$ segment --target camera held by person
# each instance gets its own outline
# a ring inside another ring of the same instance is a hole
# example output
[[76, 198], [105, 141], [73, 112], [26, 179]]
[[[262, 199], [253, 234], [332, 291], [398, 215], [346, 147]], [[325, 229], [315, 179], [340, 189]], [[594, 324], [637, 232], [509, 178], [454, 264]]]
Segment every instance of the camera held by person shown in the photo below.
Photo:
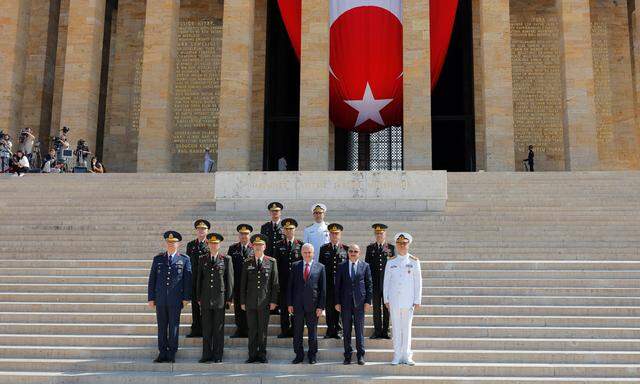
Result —
[[77, 166], [87, 167], [87, 159], [90, 154], [91, 156], [91, 151], [90, 153], [89, 148], [86, 144], [86, 140], [81, 139], [79, 141], [78, 139], [76, 150], [75, 149], [74, 154], [76, 157], [76, 162]]

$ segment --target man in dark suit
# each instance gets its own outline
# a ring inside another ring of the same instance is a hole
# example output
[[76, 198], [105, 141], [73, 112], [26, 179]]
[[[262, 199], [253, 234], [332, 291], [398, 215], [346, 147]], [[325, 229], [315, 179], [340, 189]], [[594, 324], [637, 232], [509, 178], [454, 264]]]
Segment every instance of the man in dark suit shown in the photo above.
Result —
[[151, 268], [148, 283], [148, 306], [156, 311], [158, 331], [158, 341], [159, 354], [154, 363], [174, 363], [178, 345], [180, 318], [182, 308], [188, 304], [191, 298], [192, 282], [192, 270], [189, 257], [178, 252], [179, 246], [182, 236], [177, 231], [166, 231], [164, 235], [167, 250], [155, 256]]
[[318, 319], [322, 314], [325, 308], [326, 298], [326, 279], [324, 266], [317, 262], [313, 262], [314, 254], [313, 244], [308, 243], [302, 246], [302, 260], [295, 263], [288, 281], [287, 298], [288, 312], [294, 315], [294, 336], [293, 345], [296, 356], [292, 363], [297, 364], [301, 363], [304, 359], [303, 335], [305, 322], [308, 330], [308, 341], [309, 347], [307, 355], [310, 364], [316, 364], [317, 347], [317, 331]]
[[383, 304], [383, 291], [384, 273], [386, 266], [387, 260], [395, 255], [395, 247], [387, 242], [386, 235], [387, 225], [380, 223], [372, 224], [375, 236], [375, 241], [367, 246], [366, 251], [365, 260], [369, 265], [371, 270], [373, 283], [373, 315], [374, 331], [370, 338], [373, 339], [390, 339], [389, 332], [389, 322], [390, 317], [388, 308]]
[[279, 283], [282, 288], [280, 295], [280, 304], [281, 308], [280, 315], [281, 332], [277, 338], [289, 338], [293, 336], [293, 331], [290, 317], [290, 313], [286, 310], [287, 302], [287, 290], [289, 278], [292, 272], [293, 265], [302, 259], [301, 252], [302, 242], [295, 238], [295, 231], [298, 226], [297, 220], [288, 218], [281, 221], [285, 232], [285, 239], [276, 243], [274, 257], [277, 261], [278, 265], [279, 279]]
[[360, 255], [360, 248], [356, 243], [350, 246], [348, 251], [349, 257], [348, 261], [340, 264], [336, 277], [335, 286], [335, 309], [341, 313], [344, 336], [344, 364], [347, 365], [351, 363], [352, 353], [351, 337], [352, 323], [354, 327], [356, 338], [357, 360], [358, 365], [365, 365], [364, 357], [365, 353], [364, 342], [364, 327], [365, 311], [371, 310], [372, 294], [372, 280], [369, 264], [359, 259]]
[[279, 300], [279, 291], [278, 272], [276, 260], [263, 254], [268, 239], [262, 234], [254, 234], [251, 239], [253, 246], [253, 256], [244, 261], [241, 280], [240, 295], [241, 307], [247, 314], [249, 359], [245, 363], [268, 363], [266, 349], [270, 311], [275, 309]]
[[203, 349], [202, 356], [199, 362], [204, 363], [211, 362], [218, 363], [222, 362], [224, 338], [225, 309], [229, 307], [232, 299], [234, 280], [233, 264], [230, 257], [220, 253], [220, 243], [224, 240], [223, 236], [217, 233], [207, 234], [207, 243], [209, 247], [209, 253], [201, 258], [196, 281], [197, 296], [201, 306], [203, 337]]
[[233, 292], [234, 314], [236, 329], [234, 333], [229, 337], [234, 338], [247, 338], [247, 325], [246, 312], [241, 308], [240, 297], [240, 286], [242, 270], [245, 260], [252, 256], [253, 249], [250, 240], [250, 235], [253, 230], [253, 226], [246, 224], [239, 224], [236, 229], [238, 233], [238, 242], [231, 245], [228, 250], [227, 255], [232, 258], [234, 274], [234, 288]]
[[337, 223], [331, 223], [328, 227], [330, 242], [322, 246], [319, 253], [319, 262], [325, 266], [327, 281], [326, 323], [327, 329], [324, 338], [327, 339], [331, 338], [340, 339], [342, 334], [340, 319], [340, 314], [335, 309], [334, 295], [336, 291], [334, 283], [338, 267], [340, 264], [348, 259], [348, 246], [342, 243], [341, 236], [342, 236], [343, 226]]
[[196, 238], [188, 243], [186, 249], [186, 253], [190, 258], [192, 269], [193, 282], [192, 287], [192, 321], [191, 332], [185, 337], [189, 338], [202, 336], [201, 317], [201, 312], [196, 291], [196, 278], [198, 274], [199, 259], [208, 253], [208, 248], [206, 242], [206, 236], [211, 227], [210, 222], [203, 219], [199, 219], [194, 222], [194, 227], [196, 231]]

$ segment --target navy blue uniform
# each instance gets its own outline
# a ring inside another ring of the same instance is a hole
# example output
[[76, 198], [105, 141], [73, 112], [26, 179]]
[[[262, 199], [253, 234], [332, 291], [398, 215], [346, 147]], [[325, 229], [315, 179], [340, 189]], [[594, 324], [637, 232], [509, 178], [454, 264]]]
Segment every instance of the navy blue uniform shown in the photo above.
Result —
[[154, 257], [148, 283], [148, 301], [155, 301], [158, 329], [158, 346], [161, 358], [165, 360], [174, 360], [178, 347], [178, 343], [180, 316], [184, 301], [190, 300], [192, 289], [192, 270], [190, 258], [177, 252], [170, 261], [166, 251]]

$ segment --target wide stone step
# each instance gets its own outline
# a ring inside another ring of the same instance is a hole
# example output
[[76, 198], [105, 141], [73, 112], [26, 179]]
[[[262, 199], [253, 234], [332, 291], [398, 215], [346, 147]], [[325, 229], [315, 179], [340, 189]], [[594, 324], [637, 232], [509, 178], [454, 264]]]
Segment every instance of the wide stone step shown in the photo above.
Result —
[[[414, 350], [414, 359], [419, 361], [440, 362], [451, 362], [526, 363], [633, 364], [637, 362], [640, 354], [638, 351], [561, 351], [550, 350], [526, 351], [479, 350]], [[84, 347], [22, 346], [0, 345], [0, 358], [13, 358], [92, 359], [113, 358], [136, 359], [153, 359], [157, 354], [157, 347]], [[387, 362], [393, 359], [393, 349], [374, 349], [368, 348], [366, 352], [368, 362]], [[344, 350], [340, 348], [319, 348], [317, 358], [321, 361], [339, 361], [343, 356]], [[272, 346], [268, 351], [270, 359], [281, 360], [291, 359], [295, 356], [291, 346], [281, 347]], [[240, 360], [247, 357], [247, 347], [233, 347], [227, 346], [224, 351], [225, 358], [229, 360]], [[181, 359], [190, 359], [195, 362], [202, 356], [202, 346], [193, 347], [183, 347], [180, 351]]]
[[[412, 330], [413, 337], [440, 337], [444, 338], [461, 337], [518, 338], [580, 338], [595, 339], [599, 338], [612, 339], [640, 339], [640, 332], [638, 328], [588, 327], [536, 327], [532, 326], [524, 327], [509, 327], [505, 326], [495, 327], [479, 326], [475, 327], [453, 326], [439, 326], [423, 325], [425, 318], [415, 320]], [[6, 333], [24, 334], [36, 333], [69, 335], [80, 334], [91, 334], [95, 333], [121, 335], [155, 335], [157, 329], [154, 323], [141, 324], [121, 323], [93, 323], [41, 323], [17, 322], [15, 323], [1, 323]], [[278, 335], [280, 331], [278, 319], [272, 319], [269, 328], [271, 335]], [[225, 334], [231, 334], [236, 329], [231, 318], [227, 317], [225, 328]], [[365, 324], [366, 333], [370, 334], [373, 329], [370, 317]], [[189, 333], [190, 323], [186, 321], [180, 325], [185, 334]], [[324, 320], [320, 319], [319, 326], [322, 335], [326, 328]]]
[[[527, 350], [531, 351], [540, 350], [569, 351], [637, 351], [640, 340], [636, 339], [596, 338], [555, 338], [511, 337], [507, 338], [493, 337], [413, 337], [411, 347], [415, 350], [446, 349], [457, 350]], [[157, 347], [157, 340], [155, 335], [129, 335], [125, 338], [121, 335], [107, 334], [67, 334], [53, 335], [31, 333], [33, 334], [2, 334], [2, 341], [8, 345], [38, 346], [115, 347]], [[392, 341], [366, 338], [365, 343], [367, 349], [391, 349]], [[279, 339], [274, 336], [268, 336], [268, 345], [273, 347], [292, 348], [292, 339]], [[342, 340], [325, 339], [320, 335], [318, 342], [320, 348], [343, 348]], [[201, 347], [202, 343], [201, 338], [180, 338], [180, 345], [186, 347]], [[225, 346], [247, 348], [247, 339], [237, 339], [225, 338]]]
[[[315, 365], [304, 365], [304, 374], [344, 375], [363, 374], [371, 375], [444, 376], [491, 376], [514, 377], [530, 376], [537, 377], [601, 377], [612, 378], [619, 377], [640, 378], [640, 365], [634, 364], [565, 364], [555, 363], [551, 364], [539, 363], [478, 363], [440, 362], [418, 363], [414, 367], [402, 366], [391, 366], [387, 363], [372, 362], [365, 366], [344, 366], [338, 361], [319, 362]], [[118, 359], [0, 359], [0, 371], [70, 371], [85, 372], [108, 371], [166, 371], [171, 370], [175, 373], [191, 374], [201, 372], [230, 372], [244, 374], [255, 372], [270, 372], [284, 375], [299, 374], [302, 367], [290, 364], [289, 360], [271, 360], [269, 364], [244, 364], [242, 359], [229, 361], [214, 366], [190, 362], [178, 354], [175, 365], [153, 364], [149, 359], [140, 360]]]

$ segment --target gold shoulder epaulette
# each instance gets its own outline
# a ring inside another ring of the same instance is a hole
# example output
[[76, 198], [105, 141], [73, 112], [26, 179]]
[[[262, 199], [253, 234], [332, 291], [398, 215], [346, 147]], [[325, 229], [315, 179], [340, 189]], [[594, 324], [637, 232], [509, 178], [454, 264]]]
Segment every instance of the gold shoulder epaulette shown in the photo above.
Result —
[[412, 255], [410, 255], [409, 258], [415, 261], [416, 261], [420, 260], [416, 257]]
[[396, 258], [395, 254], [394, 256], [390, 256], [389, 255], [388, 260], [392, 260]]

